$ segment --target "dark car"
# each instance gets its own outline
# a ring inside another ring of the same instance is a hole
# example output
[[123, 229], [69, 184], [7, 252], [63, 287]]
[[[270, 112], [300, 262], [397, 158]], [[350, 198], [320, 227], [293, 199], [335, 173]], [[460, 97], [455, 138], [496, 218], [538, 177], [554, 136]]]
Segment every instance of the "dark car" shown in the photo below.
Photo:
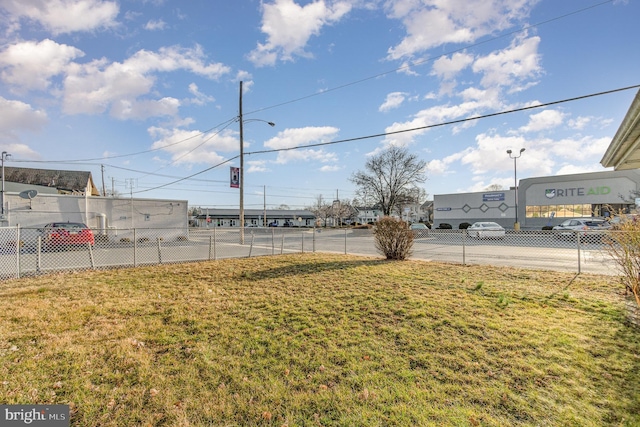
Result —
[[50, 250], [61, 249], [71, 247], [80, 247], [89, 245], [93, 246], [95, 242], [93, 232], [84, 223], [74, 222], [56, 222], [45, 225], [42, 231], [42, 245], [45, 250]]

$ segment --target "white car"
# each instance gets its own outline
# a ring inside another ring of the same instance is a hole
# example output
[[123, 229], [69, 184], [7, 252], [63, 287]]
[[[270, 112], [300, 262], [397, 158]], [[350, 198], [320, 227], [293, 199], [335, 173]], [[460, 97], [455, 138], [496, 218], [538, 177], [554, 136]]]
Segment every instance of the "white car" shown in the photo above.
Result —
[[574, 237], [579, 234], [581, 240], [591, 242], [593, 243], [600, 242], [602, 238], [611, 227], [611, 224], [603, 218], [572, 218], [565, 221], [558, 225], [553, 227], [553, 232], [557, 238], [566, 237]]
[[429, 228], [423, 223], [414, 223], [410, 225], [410, 229], [411, 229], [413, 233], [415, 238], [421, 238], [428, 237], [429, 233]]
[[503, 239], [505, 236], [505, 229], [497, 223], [493, 222], [476, 222], [466, 229], [469, 237], [474, 237], [480, 239], [484, 238]]

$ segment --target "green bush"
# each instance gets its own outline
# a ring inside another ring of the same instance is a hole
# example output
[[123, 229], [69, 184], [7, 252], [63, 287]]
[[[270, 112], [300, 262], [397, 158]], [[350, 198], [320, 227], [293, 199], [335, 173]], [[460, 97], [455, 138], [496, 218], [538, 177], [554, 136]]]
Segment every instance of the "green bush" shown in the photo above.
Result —
[[413, 233], [409, 228], [407, 222], [391, 217], [384, 217], [375, 223], [374, 237], [376, 249], [388, 259], [399, 260], [404, 260], [411, 256], [414, 239]]
[[458, 228], [461, 229], [466, 229], [471, 226], [471, 224], [467, 222], [462, 222], [464, 223], [460, 223]]

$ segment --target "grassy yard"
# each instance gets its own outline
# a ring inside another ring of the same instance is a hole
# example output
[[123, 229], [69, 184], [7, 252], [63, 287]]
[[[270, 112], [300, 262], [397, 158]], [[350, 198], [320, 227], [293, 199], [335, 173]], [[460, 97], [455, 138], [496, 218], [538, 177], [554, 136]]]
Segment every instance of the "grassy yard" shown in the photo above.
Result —
[[640, 329], [629, 324], [618, 279], [612, 277], [408, 261], [392, 262], [379, 259], [336, 255], [304, 254], [56, 275], [0, 283], [0, 404], [70, 404], [73, 426], [596, 426], [640, 426]]

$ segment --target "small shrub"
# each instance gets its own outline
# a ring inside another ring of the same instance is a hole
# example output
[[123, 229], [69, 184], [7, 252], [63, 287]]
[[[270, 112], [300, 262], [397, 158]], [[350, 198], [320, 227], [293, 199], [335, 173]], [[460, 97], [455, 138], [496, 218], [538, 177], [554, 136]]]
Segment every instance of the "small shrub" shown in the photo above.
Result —
[[185, 236], [178, 236], [176, 239], [176, 240], [181, 242], [188, 241], [188, 238]]
[[142, 237], [138, 239], [138, 243], [147, 243], [151, 240], [147, 237]]
[[542, 230], [552, 230], [553, 228], [553, 226], [544, 226], [543, 225]]
[[120, 242], [123, 243], [130, 243], [131, 241], [131, 239], [126, 237], [124, 237], [120, 239]]
[[464, 223], [460, 223], [458, 228], [461, 229], [466, 229], [471, 226], [471, 224], [467, 222], [462, 222]]
[[437, 229], [452, 229], [452, 228], [451, 224], [447, 223], [440, 223]]
[[603, 237], [602, 242], [606, 244], [608, 255], [614, 260], [621, 275], [622, 282], [628, 291], [632, 293], [635, 298], [637, 304], [640, 305], [640, 220], [633, 218], [632, 220], [622, 221], [617, 225], [616, 229], [610, 232], [607, 236]]
[[407, 223], [404, 221], [390, 217], [384, 217], [376, 223], [374, 231], [375, 248], [389, 259], [398, 260], [404, 260], [411, 256], [414, 239], [414, 236]]
[[355, 225], [351, 228], [356, 229], [371, 229], [373, 226], [369, 224], [357, 224], [359, 225]]

